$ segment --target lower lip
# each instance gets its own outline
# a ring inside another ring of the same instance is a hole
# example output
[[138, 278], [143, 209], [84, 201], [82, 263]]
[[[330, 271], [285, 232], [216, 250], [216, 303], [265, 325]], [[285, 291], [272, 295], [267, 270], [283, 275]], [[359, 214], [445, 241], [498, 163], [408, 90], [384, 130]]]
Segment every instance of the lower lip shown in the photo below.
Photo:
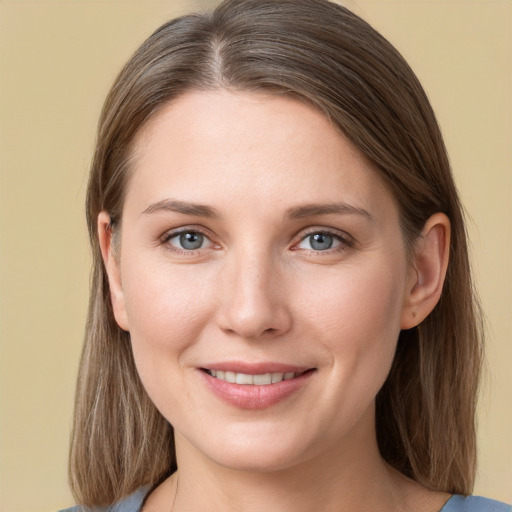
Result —
[[213, 377], [204, 371], [200, 371], [209, 388], [217, 397], [231, 405], [238, 408], [255, 410], [267, 408], [276, 404], [282, 401], [300, 389], [310, 378], [314, 371], [310, 370], [295, 378], [268, 385], [244, 385], [227, 382]]

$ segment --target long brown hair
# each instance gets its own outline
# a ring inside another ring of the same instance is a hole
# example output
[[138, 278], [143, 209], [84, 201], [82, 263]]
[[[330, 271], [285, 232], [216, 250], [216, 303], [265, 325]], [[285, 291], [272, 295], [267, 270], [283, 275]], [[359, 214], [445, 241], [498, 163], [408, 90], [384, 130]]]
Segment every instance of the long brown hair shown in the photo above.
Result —
[[464, 221], [442, 137], [427, 97], [411, 69], [391, 44], [360, 18], [339, 5], [322, 0], [226, 0], [211, 13], [188, 15], [168, 22], [147, 39], [121, 71], [108, 95], [101, 115], [87, 195], [87, 218], [94, 259], [88, 321], [77, 389], [70, 461], [70, 483], [78, 502], [91, 506], [114, 502], [144, 484], [153, 484], [176, 469], [172, 428], [147, 397], [137, 374], [131, 351], [129, 334], [119, 328], [113, 317], [106, 274], [101, 257], [95, 224], [100, 211], [107, 210], [115, 226], [122, 222], [123, 195], [130, 172], [130, 151], [135, 135], [160, 108], [188, 90], [228, 89], [290, 95], [315, 107], [332, 121], [371, 161], [388, 184], [399, 205], [404, 238], [411, 245], [432, 213], [445, 212], [451, 222], [450, 262], [442, 296], [431, 315], [416, 328], [401, 333], [392, 370], [377, 398], [377, 435], [382, 456], [394, 467], [432, 489], [467, 494], [472, 490], [475, 472], [475, 407], [482, 346], [481, 318], [471, 281]]

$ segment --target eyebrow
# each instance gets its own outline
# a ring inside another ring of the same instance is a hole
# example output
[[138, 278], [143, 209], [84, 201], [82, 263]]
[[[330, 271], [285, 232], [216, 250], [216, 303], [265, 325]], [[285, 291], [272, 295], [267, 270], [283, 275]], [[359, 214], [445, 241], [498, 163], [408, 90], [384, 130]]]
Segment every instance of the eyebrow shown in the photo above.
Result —
[[374, 218], [368, 211], [362, 208], [350, 205], [346, 203], [329, 203], [325, 204], [321, 203], [322, 204], [306, 204], [291, 208], [285, 214], [285, 216], [293, 219], [299, 219], [307, 217], [331, 214], [346, 214], [362, 216], [373, 222]]
[[205, 205], [171, 199], [165, 199], [160, 201], [153, 203], [146, 208], [142, 213], [144, 215], [156, 213], [164, 211], [172, 212], [195, 216], [213, 218], [221, 217], [216, 209]]
[[[344, 214], [357, 215], [365, 217], [370, 221], [374, 221], [373, 217], [367, 210], [344, 203], [318, 203], [300, 205], [289, 209], [285, 213], [284, 218], [299, 219], [308, 217], [332, 214]], [[215, 208], [201, 204], [188, 202], [172, 199], [164, 199], [148, 206], [142, 213], [144, 215], [165, 211], [200, 217], [215, 218], [220, 218], [220, 214]]]

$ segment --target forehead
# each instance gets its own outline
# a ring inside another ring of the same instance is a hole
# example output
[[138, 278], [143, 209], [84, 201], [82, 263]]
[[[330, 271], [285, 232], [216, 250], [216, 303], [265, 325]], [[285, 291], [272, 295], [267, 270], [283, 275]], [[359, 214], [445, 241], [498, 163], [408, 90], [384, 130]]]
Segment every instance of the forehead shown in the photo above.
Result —
[[183, 95], [167, 105], [142, 128], [134, 143], [132, 173], [126, 199], [137, 199], [141, 207], [158, 196], [162, 198], [180, 195], [179, 199], [204, 203], [228, 201], [242, 194], [260, 205], [270, 204], [276, 209], [279, 204], [290, 207], [294, 201], [341, 201], [346, 195], [353, 201], [366, 201], [390, 194], [369, 161], [325, 116], [310, 106], [287, 96], [219, 90], [206, 92], [191, 92]]

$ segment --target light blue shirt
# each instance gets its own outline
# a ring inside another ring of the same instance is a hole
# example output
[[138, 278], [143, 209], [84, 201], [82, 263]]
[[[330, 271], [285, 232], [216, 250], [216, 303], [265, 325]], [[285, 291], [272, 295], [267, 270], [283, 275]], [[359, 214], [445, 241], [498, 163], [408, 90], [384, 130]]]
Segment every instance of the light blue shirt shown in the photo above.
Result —
[[450, 498], [440, 512], [512, 512], [512, 507], [504, 503], [478, 496], [470, 496], [466, 497], [458, 495], [455, 495]]
[[[512, 512], [512, 507], [504, 503], [486, 498], [475, 496], [470, 496], [466, 497], [458, 495], [454, 495], [449, 499], [440, 512]], [[116, 504], [111, 506], [91, 509], [89, 508], [77, 506], [61, 511], [62, 512], [140, 512], [144, 500], [149, 490], [148, 487], [144, 487], [134, 493]]]

